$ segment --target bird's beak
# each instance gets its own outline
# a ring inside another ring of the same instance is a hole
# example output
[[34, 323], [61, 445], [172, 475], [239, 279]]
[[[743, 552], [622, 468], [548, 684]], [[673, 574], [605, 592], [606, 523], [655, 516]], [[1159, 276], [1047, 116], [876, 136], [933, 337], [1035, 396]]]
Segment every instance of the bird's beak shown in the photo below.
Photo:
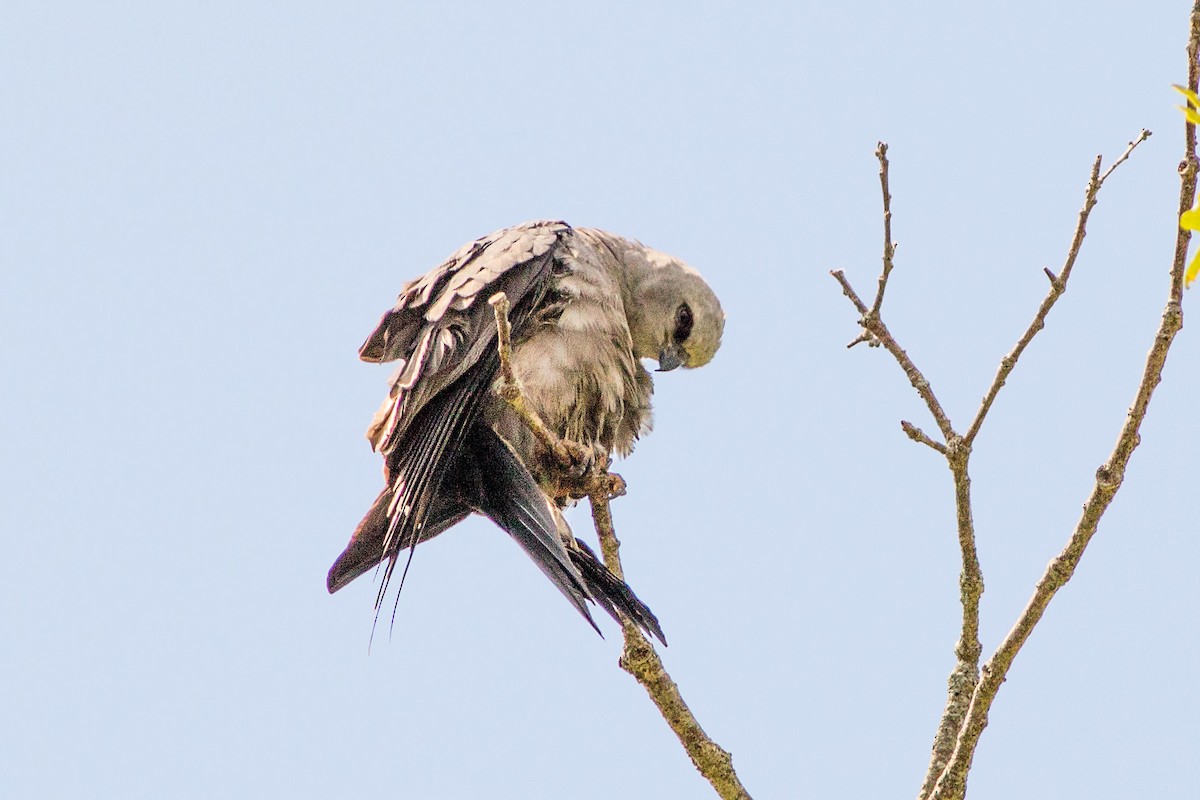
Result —
[[671, 343], [664, 346], [660, 351], [658, 358], [659, 367], [657, 371], [663, 372], [673, 370], [683, 365], [686, 359], [686, 355], [679, 344]]

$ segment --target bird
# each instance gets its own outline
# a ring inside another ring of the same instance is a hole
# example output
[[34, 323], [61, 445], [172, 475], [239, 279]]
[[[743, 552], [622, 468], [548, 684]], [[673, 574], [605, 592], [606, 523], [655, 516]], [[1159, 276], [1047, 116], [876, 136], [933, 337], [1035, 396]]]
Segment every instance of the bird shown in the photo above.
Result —
[[[404, 285], [395, 306], [386, 312], [358, 351], [366, 363], [397, 362], [388, 394], [366, 431], [372, 449], [383, 456], [384, 486], [327, 574], [327, 589], [332, 594], [375, 567], [383, 572], [375, 603], [376, 619], [403, 550], [409, 549], [406, 572], [415, 546], [440, 534], [476, 512], [509, 534], [601, 637], [587, 602], [592, 601], [620, 623], [622, 615], [665, 644], [667, 640], [654, 613], [571, 532], [561, 510], [573, 502], [570, 478], [613, 453], [629, 456], [638, 438], [650, 432], [653, 380], [641, 359], [656, 360], [659, 372], [699, 367], [711, 361], [720, 346], [725, 318], [719, 299], [697, 271], [681, 261], [623, 236], [557, 221], [532, 221], [493, 232], [463, 246], [437, 267]], [[488, 301], [502, 291], [511, 302], [511, 367], [525, 401], [555, 435], [575, 446], [576, 462], [568, 471], [497, 392], [501, 381], [497, 319]]]

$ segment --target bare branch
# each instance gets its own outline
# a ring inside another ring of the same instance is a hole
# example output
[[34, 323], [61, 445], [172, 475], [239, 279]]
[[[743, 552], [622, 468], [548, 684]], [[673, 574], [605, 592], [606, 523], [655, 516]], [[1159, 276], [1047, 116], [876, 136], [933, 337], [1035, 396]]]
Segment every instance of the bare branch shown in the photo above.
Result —
[[927, 380], [896, 341], [879, 316], [868, 309], [848, 282], [842, 270], [834, 270], [830, 273], [842, 287], [844, 293], [861, 313], [860, 325], [878, 341], [898, 362], [913, 386], [925, 402], [943, 435], [948, 439], [954, 434], [950, 421], [933, 392]]
[[866, 343], [870, 346], [879, 346], [878, 341], [868, 332], [865, 331], [848, 344], [847, 345], [847, 349], [853, 348], [855, 346], [862, 343]]
[[1125, 150], [1108, 168], [1099, 178], [1099, 183], [1102, 185], [1117, 168], [1128, 159], [1134, 150], [1139, 145], [1151, 136], [1153, 132], [1146, 129], [1142, 129], [1137, 137], [1129, 142]]
[[1051, 290], [1015, 347], [1002, 361], [996, 376], [966, 436], [958, 436], [927, 381], [884, 324], [879, 310], [894, 263], [895, 247], [892, 243], [889, 174], [886, 143], [877, 148], [884, 213], [884, 244], [883, 265], [874, 302], [869, 309], [840, 270], [831, 273], [860, 314], [863, 333], [850, 346], [864, 341], [882, 346], [890, 352], [924, 400], [945, 440], [944, 446], [907, 421], [900, 423], [908, 437], [945, 455], [953, 477], [958, 538], [961, 553], [960, 594], [962, 609], [961, 633], [955, 649], [957, 663], [949, 678], [947, 703], [933, 747], [930, 766], [920, 796], [925, 799], [935, 791], [940, 777], [948, 771], [959, 749], [974, 699], [979, 694], [979, 664], [982, 648], [979, 638], [979, 605], [985, 587], [975, 541], [970, 490], [969, 460], [974, 438], [1002, 386], [1033, 337], [1044, 327], [1047, 314], [1063, 293], [1086, 234], [1086, 224], [1102, 184], [1150, 133], [1144, 130], [1128, 146], [1123, 154], [1101, 175], [1101, 157], [1095, 158], [1069, 252], [1059, 275], [1045, 268]]
[[962, 560], [962, 569], [959, 580], [962, 611], [961, 633], [955, 649], [957, 663], [949, 682], [948, 699], [933, 747], [931, 762], [921, 797], [931, 791], [937, 777], [953, 753], [961, 721], [967, 713], [967, 707], [978, 680], [978, 666], [982, 649], [979, 639], [979, 603], [984, 590], [984, 581], [977, 554], [972, 516], [968, 467], [971, 445], [957, 434], [927, 381], [887, 329], [879, 312], [887, 282], [893, 267], [895, 247], [891, 240], [891, 219], [886, 146], [881, 142], [876, 154], [881, 166], [880, 175], [884, 207], [884, 263], [874, 307], [868, 310], [839, 269], [831, 273], [861, 315], [860, 324], [873, 340], [891, 353], [926, 403], [945, 440], [945, 446], [936, 442], [910, 423], [902, 422], [902, 427], [910, 438], [931, 447], [944, 455], [951, 470], [955, 489], [956, 525]]
[[[685, 749], [697, 769], [712, 785], [720, 797], [726, 800], [750, 800], [750, 796], [739, 780], [733, 767], [731, 754], [715, 743], [704, 731], [682, 697], [677, 686], [666, 671], [655, 649], [638, 628], [626, 620], [623, 625], [624, 649], [619, 665], [643, 686]], [[623, 579], [623, 571], [618, 554], [619, 544], [613, 528], [607, 493], [601, 492], [590, 496], [592, 514], [605, 562], [611, 572]]]
[[[1154, 390], [1160, 382], [1170, 347], [1183, 322], [1181, 302], [1189, 232], [1181, 229], [1177, 231], [1176, 247], [1171, 269], [1168, 298], [1131, 407], [1109, 458], [1097, 471], [1094, 485], [1080, 518], [1064, 550], [1051, 561], [1016, 623], [984, 667], [962, 724], [954, 752], [929, 796], [933, 798], [957, 800], [965, 795], [967, 777], [980, 736], [987, 724], [990, 708], [1015, 657], [1038, 623], [1057, 591], [1071, 579], [1082, 555], [1098, 528], [1100, 520], [1120, 488], [1130, 459], [1140, 440], [1140, 430]], [[1196, 197], [1197, 168], [1195, 126], [1188, 122], [1185, 126], [1185, 154], [1180, 166], [1181, 185], [1179, 206], [1180, 212], [1192, 208]], [[1188, 46], [1189, 88], [1196, 91], [1200, 77], [1200, 1], [1193, 6]], [[1130, 144], [1125, 156], [1149, 133], [1143, 131], [1143, 137]], [[1107, 177], [1123, 157], [1101, 177]]]
[[947, 453], [946, 446], [932, 439], [921, 430], [906, 420], [902, 420], [900, 424], [907, 436], [914, 441], [925, 445], [944, 455]]
[[1047, 315], [1064, 291], [1086, 235], [1086, 227], [1091, 212], [1097, 201], [1097, 196], [1104, 183], [1114, 170], [1128, 159], [1133, 150], [1152, 134], [1144, 128], [1137, 137], [1129, 143], [1126, 149], [1103, 174], [1100, 173], [1101, 156], [1095, 156], [1085, 194], [1084, 204], [1078, 215], [1075, 229], [1063, 267], [1057, 276], [1047, 268], [1043, 268], [1050, 280], [1050, 289], [1030, 324], [1013, 349], [1001, 361], [996, 375], [973, 421], [964, 438], [968, 445], [973, 443], [989, 410], [1021, 355], [1037, 333], [1044, 328]]
[[[843, 270], [832, 270], [830, 273], [839, 283], [842, 287], [844, 295], [848, 297], [857, 310], [865, 317], [870, 311], [851, 286], [845, 276]], [[865, 329], [865, 324], [862, 325]]]
[[887, 158], [888, 145], [880, 140], [875, 153], [880, 165], [879, 173], [882, 196], [884, 238], [881, 274], [878, 281], [877, 294], [871, 310], [872, 315], [879, 315], [888, 279], [894, 264], [895, 245], [892, 240], [891, 222], [892, 218], [891, 209], [891, 196], [889, 186], [889, 162]]

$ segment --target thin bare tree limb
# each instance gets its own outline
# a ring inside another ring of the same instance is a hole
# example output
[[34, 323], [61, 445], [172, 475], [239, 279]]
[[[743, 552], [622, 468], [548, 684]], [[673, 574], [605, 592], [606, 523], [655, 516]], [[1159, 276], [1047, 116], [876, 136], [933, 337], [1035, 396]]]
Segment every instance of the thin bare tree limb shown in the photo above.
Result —
[[978, 560], [972, 516], [968, 467], [971, 446], [955, 430], [926, 379], [896, 341], [881, 319], [880, 310], [887, 283], [894, 265], [895, 246], [892, 242], [889, 173], [886, 143], [880, 142], [877, 147], [884, 214], [884, 243], [883, 264], [874, 305], [868, 310], [840, 270], [832, 273], [861, 315], [860, 324], [880, 345], [890, 352], [924, 400], [945, 440], [944, 445], [935, 442], [910, 423], [902, 422], [902, 428], [909, 437], [930, 447], [945, 456], [953, 477], [955, 497], [956, 525], [962, 561], [959, 583], [962, 610], [961, 633], [955, 648], [957, 664], [950, 677], [947, 703], [934, 743], [931, 769], [925, 783], [931, 787], [942, 765], [948, 761], [952, 753], [960, 722], [965, 715], [968, 703], [978, 679], [978, 665], [982, 649], [979, 639], [979, 603], [984, 590], [983, 574]]
[[887, 157], [888, 146], [885, 142], [879, 141], [875, 153], [880, 165], [879, 175], [882, 195], [884, 241], [883, 245], [882, 268], [878, 283], [878, 288], [871, 312], [875, 317], [879, 315], [888, 279], [894, 265], [895, 245], [892, 238], [891, 223], [892, 219], [891, 204], [891, 197], [889, 185], [889, 174], [890, 166]]
[[[642, 685], [682, 744], [697, 769], [723, 800], [752, 800], [734, 771], [730, 754], [714, 742], [704, 731], [688, 707], [675, 683], [666, 671], [657, 652], [637, 627], [625, 618], [623, 622], [624, 648], [619, 665]], [[509, 301], [501, 291], [489, 299], [496, 317], [501, 374], [500, 395], [515, 411], [549, 452], [554, 452], [565, 468], [577, 464], [584, 448], [560, 438], [549, 429], [525, 399], [512, 368], [511, 325], [508, 317]], [[609, 500], [625, 494], [625, 484], [621, 476], [607, 472], [607, 464], [594, 460], [580, 482], [582, 494], [589, 497], [594, 522], [605, 563], [612, 573], [623, 580], [623, 570], [619, 557], [619, 543], [614, 530]]]
[[[623, 625], [624, 649], [618, 664], [643, 686], [681, 743], [699, 772], [705, 777], [723, 800], [750, 800], [750, 796], [739, 780], [733, 767], [731, 754], [715, 743], [705, 732], [685, 702], [677, 686], [666, 671], [655, 649], [638, 628], [626, 620]], [[618, 555], [619, 544], [613, 528], [608, 494], [603, 491], [590, 495], [592, 514], [605, 562], [611, 572], [623, 579], [623, 569]]]
[[956, 526], [962, 560], [959, 582], [962, 611], [961, 633], [955, 648], [957, 663], [949, 679], [947, 702], [933, 747], [932, 762], [925, 784], [930, 788], [953, 751], [958, 731], [978, 679], [978, 665], [982, 650], [979, 638], [979, 603], [984, 590], [984, 582], [976, 548], [970, 497], [970, 479], [968, 469], [970, 446], [954, 429], [928, 382], [896, 341], [882, 320], [879, 310], [894, 263], [895, 248], [891, 238], [890, 190], [888, 176], [890, 166], [885, 143], [880, 142], [875, 153], [880, 163], [880, 176], [884, 207], [884, 250], [883, 265], [874, 306], [868, 309], [839, 269], [831, 273], [861, 315], [860, 324], [873, 341], [888, 350], [924, 400], [945, 439], [945, 445], [937, 443], [910, 423], [902, 422], [902, 428], [911, 439], [926, 444], [946, 458], [952, 474], [955, 494]]
[[[859, 324], [878, 341], [881, 346], [888, 350], [900, 365], [912, 385], [925, 402], [944, 437], [948, 439], [954, 434], [951, 423], [924, 376], [896, 341], [878, 314], [872, 312], [863, 302], [849, 283], [842, 270], [833, 270], [830, 274], [838, 281], [846, 295], [862, 315]], [[887, 281], [880, 275], [881, 293]]]
[[907, 436], [914, 441], [925, 445], [944, 455], [948, 452], [945, 445], [932, 439], [920, 429], [915, 426], [906, 420], [902, 420], [900, 424]]
[[847, 349], [853, 348], [855, 346], [862, 343], [866, 343], [870, 346], [879, 346], [878, 341], [868, 332], [864, 331], [863, 333], [847, 344]]
[[1134, 149], [1151, 135], [1151, 131], [1143, 129], [1104, 173], [1100, 174], [1101, 156], [1095, 156], [1085, 194], [1084, 204], [1078, 215], [1075, 229], [1063, 267], [1057, 276], [1047, 268], [1043, 268], [1050, 280], [1050, 289], [1030, 324], [1011, 351], [1001, 360], [997, 373], [973, 421], [964, 438], [968, 445], [973, 444], [987, 414], [1021, 355], [1037, 333], [1044, 328], [1047, 315], [1064, 291], [1081, 248], [1086, 232], [1086, 226], [1100, 190], [1105, 182], [1115, 169], [1127, 160]]
[[[1161, 380], [1167, 357], [1174, 338], [1183, 325], [1182, 304], [1183, 280], [1190, 232], [1179, 228], [1170, 273], [1169, 294], [1132, 403], [1111, 455], [1097, 471], [1094, 486], [1065, 548], [1051, 561], [1016, 623], [983, 668], [958, 736], [953, 754], [929, 796], [938, 800], [957, 800], [965, 795], [967, 778], [979, 738], [987, 724], [989, 711], [1013, 661], [1041, 618], [1057, 591], [1070, 580], [1103, 515], [1119, 490], [1133, 452], [1140, 443], [1140, 427], [1146, 415], [1153, 392]], [[1198, 166], [1195, 125], [1185, 123], [1185, 153], [1179, 169], [1181, 180], [1179, 213], [1192, 208], [1195, 201]], [[1200, 2], [1196, 2], [1191, 13], [1188, 46], [1188, 87], [1196, 92], [1200, 78]], [[1100, 178], [1101, 183], [1148, 133], [1143, 131], [1143, 136], [1131, 143], [1125, 154]]]
[[888, 350], [924, 400], [946, 443], [937, 442], [911, 423], [902, 420], [901, 427], [909, 438], [944, 455], [950, 468], [954, 486], [956, 525], [962, 562], [959, 583], [962, 610], [961, 631], [955, 650], [957, 662], [949, 677], [947, 702], [934, 740], [930, 764], [919, 797], [925, 800], [940, 786], [939, 780], [953, 767], [979, 693], [982, 646], [979, 639], [979, 608], [985, 585], [976, 547], [970, 490], [969, 461], [973, 443], [992, 404], [1026, 347], [1044, 326], [1047, 314], [1063, 293], [1086, 234], [1086, 224], [1105, 180], [1151, 132], [1143, 130], [1105, 172], [1101, 173], [1101, 158], [1095, 158], [1069, 252], [1059, 275], [1045, 268], [1051, 287], [1032, 322], [1011, 352], [1004, 358], [966, 436], [958, 435], [925, 377], [902, 349], [881, 318], [882, 301], [894, 264], [895, 245], [892, 241], [889, 172], [886, 143], [879, 143], [875, 154], [879, 161], [884, 223], [883, 265], [874, 302], [869, 308], [839, 269], [831, 273], [860, 314], [861, 335], [850, 346], [864, 341]]

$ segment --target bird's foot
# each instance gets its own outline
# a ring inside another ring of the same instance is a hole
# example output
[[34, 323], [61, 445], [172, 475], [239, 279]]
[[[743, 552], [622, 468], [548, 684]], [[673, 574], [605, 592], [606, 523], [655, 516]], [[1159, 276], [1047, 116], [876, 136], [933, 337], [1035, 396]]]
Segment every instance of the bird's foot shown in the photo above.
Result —
[[556, 458], [562, 466], [562, 471], [558, 477], [558, 497], [575, 501], [602, 491], [609, 499], [625, 494], [625, 482], [620, 476], [606, 472], [611, 460], [608, 452], [600, 446], [587, 447], [571, 440], [559, 440], [555, 453]]
[[601, 472], [605, 470], [609, 463], [608, 453], [600, 446], [589, 447], [574, 441], [566, 439], [559, 439], [554, 449], [554, 455], [560, 466], [569, 478], [576, 480], [582, 479], [598, 468]]

